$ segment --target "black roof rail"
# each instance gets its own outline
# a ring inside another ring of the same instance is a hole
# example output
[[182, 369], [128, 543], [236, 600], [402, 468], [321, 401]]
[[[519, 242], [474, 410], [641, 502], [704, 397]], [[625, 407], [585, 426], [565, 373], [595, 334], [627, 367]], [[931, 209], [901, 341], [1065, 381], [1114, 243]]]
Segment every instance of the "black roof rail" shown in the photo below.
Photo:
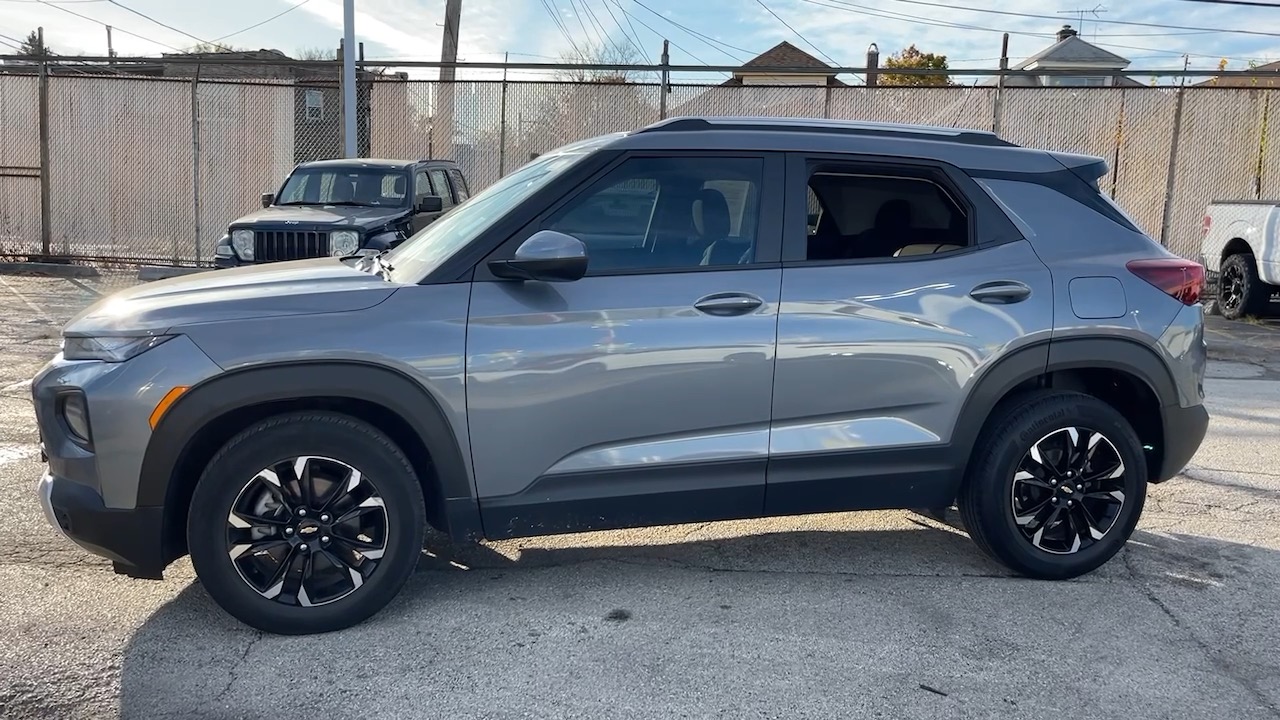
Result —
[[920, 125], [798, 118], [735, 117], [678, 117], [659, 122], [640, 129], [637, 133], [664, 132], [683, 132], [721, 130], [795, 132], [892, 137], [949, 142], [971, 145], [1018, 147], [993, 133], [984, 131]]

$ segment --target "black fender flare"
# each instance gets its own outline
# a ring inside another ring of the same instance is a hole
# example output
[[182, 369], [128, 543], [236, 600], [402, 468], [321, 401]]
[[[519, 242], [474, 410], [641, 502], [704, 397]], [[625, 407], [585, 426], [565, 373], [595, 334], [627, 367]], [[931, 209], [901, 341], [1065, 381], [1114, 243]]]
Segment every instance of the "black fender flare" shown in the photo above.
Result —
[[171, 481], [199, 431], [216, 418], [238, 409], [269, 402], [317, 397], [347, 398], [376, 404], [397, 415], [421, 438], [434, 463], [442, 497], [451, 515], [472, 507], [474, 518], [458, 518], [465, 525], [478, 527], [478, 507], [470, 478], [453, 429], [437, 400], [428, 390], [399, 370], [368, 362], [352, 361], [302, 361], [251, 367], [220, 374], [189, 389], [169, 408], [152, 433], [141, 467], [137, 506], [167, 506], [173, 499]]
[[1179, 404], [1176, 385], [1168, 368], [1153, 349], [1135, 340], [1119, 336], [1111, 337], [1078, 337], [1039, 342], [1016, 350], [979, 373], [959, 413], [949, 446], [957, 456], [953, 458], [958, 471], [954, 481], [957, 492], [978, 436], [997, 404], [1024, 383], [1056, 371], [1091, 368], [1121, 371], [1138, 379], [1151, 390], [1162, 408]]

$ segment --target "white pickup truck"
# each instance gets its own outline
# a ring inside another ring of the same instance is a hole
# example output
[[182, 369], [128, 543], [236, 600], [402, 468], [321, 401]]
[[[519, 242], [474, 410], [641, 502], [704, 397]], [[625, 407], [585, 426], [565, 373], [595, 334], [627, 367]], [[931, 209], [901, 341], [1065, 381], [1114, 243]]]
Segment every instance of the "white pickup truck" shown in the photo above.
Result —
[[1210, 203], [1204, 216], [1200, 263], [1205, 267], [1210, 292], [1216, 297], [1215, 308], [1223, 317], [1234, 320], [1247, 316], [1260, 316], [1266, 313], [1273, 293], [1280, 291], [1280, 242], [1280, 201], [1255, 200], [1251, 201], [1217, 201]]

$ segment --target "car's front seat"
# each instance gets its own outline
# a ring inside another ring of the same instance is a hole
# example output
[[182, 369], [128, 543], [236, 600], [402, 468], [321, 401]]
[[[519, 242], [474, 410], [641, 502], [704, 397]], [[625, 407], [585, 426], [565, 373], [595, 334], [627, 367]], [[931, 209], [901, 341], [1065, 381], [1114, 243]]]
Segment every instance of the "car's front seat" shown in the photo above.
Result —
[[750, 244], [745, 242], [733, 242], [729, 237], [731, 226], [730, 212], [726, 198], [720, 191], [708, 188], [700, 190], [695, 198], [693, 205], [695, 226], [705, 247], [700, 263], [704, 266], [732, 265], [739, 264], [750, 250]]

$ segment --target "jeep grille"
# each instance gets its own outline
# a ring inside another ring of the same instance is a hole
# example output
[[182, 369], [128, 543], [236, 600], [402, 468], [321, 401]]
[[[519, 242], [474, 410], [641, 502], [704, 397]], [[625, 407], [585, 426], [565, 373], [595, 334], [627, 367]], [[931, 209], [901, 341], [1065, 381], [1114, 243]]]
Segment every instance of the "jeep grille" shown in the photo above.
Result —
[[266, 262], [294, 260], [329, 256], [329, 236], [328, 232], [303, 231], [255, 231], [255, 261]]

